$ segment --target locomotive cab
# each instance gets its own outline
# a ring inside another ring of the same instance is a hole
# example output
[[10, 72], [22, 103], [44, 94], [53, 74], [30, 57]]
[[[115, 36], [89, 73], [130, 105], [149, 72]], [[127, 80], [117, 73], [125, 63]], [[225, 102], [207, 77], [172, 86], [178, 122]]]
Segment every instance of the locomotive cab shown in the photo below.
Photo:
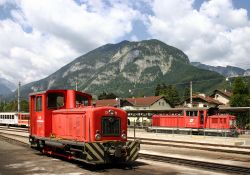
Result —
[[72, 90], [49, 90], [47, 91], [30, 94], [30, 106], [31, 122], [30, 131], [32, 135], [35, 135], [41, 137], [48, 137], [51, 135], [52, 131], [52, 112], [59, 109], [70, 109], [74, 108], [78, 105], [80, 104], [88, 106], [92, 104], [91, 103], [92, 97], [88, 94], [83, 93]]

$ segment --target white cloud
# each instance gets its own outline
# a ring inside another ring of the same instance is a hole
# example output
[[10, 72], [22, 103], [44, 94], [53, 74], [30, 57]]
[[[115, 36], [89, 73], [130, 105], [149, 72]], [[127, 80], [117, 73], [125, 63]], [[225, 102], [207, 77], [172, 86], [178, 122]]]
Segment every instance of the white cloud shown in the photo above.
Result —
[[10, 16], [3, 20], [0, 20], [0, 76], [12, 81], [16, 82], [20, 80], [25, 83], [41, 79], [49, 75], [71, 61], [76, 57], [81, 55], [97, 47], [107, 43], [113, 43], [126, 36], [130, 37], [129, 39], [136, 41], [138, 38], [135, 33], [141, 33], [137, 30], [134, 34], [133, 24], [136, 20], [144, 23], [147, 27], [147, 29], [152, 38], [157, 38], [167, 43], [183, 50], [190, 57], [191, 61], [200, 61], [204, 63], [215, 65], [225, 65], [229, 64], [246, 68], [250, 68], [249, 52], [250, 48], [250, 23], [245, 9], [235, 9], [231, 0], [215, 0], [205, 1], [201, 6], [199, 10], [193, 8], [194, 0], [142, 0], [134, 2], [127, 0], [122, 1], [120, 0], [79, 0], [79, 4], [72, 0], [12, 0], [8, 1], [4, 0], [0, 0], [0, 6], [9, 5], [13, 8]]
[[[11, 11], [12, 19], [8, 18], [4, 20], [0, 21], [0, 60], [0, 72], [1, 76], [15, 82], [20, 80], [25, 83], [41, 79], [54, 72], [64, 65], [71, 61], [76, 57], [81, 55], [97, 47], [110, 42], [114, 42], [121, 37], [132, 31], [132, 24], [133, 20], [139, 19], [141, 14], [126, 4], [116, 1], [114, 3], [108, 4], [103, 1], [95, 0], [83, 1], [84, 3], [80, 5], [74, 1], [68, 0], [42, 0], [23, 0], [15, 2], [16, 8]], [[3, 6], [7, 1], [0, 0]]]
[[199, 61], [207, 64], [216, 65], [223, 65], [221, 66], [230, 65], [239, 66], [245, 68], [250, 68], [249, 52], [250, 46], [249, 32], [250, 28], [250, 23], [248, 19], [247, 12], [245, 9], [236, 9], [234, 8], [231, 0], [217, 0], [205, 1], [201, 6], [199, 11], [193, 8], [194, 0], [174, 0], [176, 1], [168, 0], [163, 1], [159, 0], [156, 0], [151, 4], [154, 11], [154, 15], [149, 16], [148, 29], [149, 32], [153, 38], [157, 38], [167, 43], [183, 50], [189, 57], [193, 61]]

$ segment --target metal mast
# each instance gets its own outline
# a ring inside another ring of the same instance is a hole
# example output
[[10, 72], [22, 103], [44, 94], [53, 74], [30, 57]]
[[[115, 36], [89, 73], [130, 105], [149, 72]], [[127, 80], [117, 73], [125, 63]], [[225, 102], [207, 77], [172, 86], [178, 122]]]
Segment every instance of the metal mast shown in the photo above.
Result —
[[18, 102], [18, 112], [19, 114], [21, 109], [20, 108], [20, 92], [21, 82], [19, 80], [18, 86], [18, 90], [17, 88], [18, 94], [18, 100], [17, 98]]
[[193, 106], [192, 103], [192, 81], [190, 81], [190, 100], [191, 108]]

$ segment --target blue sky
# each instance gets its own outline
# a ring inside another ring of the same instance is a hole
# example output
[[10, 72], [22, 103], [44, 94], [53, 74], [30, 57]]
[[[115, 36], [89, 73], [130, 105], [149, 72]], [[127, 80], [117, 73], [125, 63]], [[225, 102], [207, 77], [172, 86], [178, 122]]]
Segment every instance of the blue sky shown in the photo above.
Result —
[[237, 66], [246, 69], [250, 68], [250, 17], [250, 0], [244, 0], [139, 0], [135, 1], [127, 0], [55, 0], [45, 0], [41, 1], [37, 0], [0, 0], [0, 77], [5, 78], [13, 82], [21, 81], [26, 83], [46, 77], [75, 58], [106, 43], [116, 43], [124, 40], [137, 41], [155, 38], [184, 51], [189, 57], [190, 61], [198, 61], [207, 64], [217, 66], [224, 66], [228, 65]]

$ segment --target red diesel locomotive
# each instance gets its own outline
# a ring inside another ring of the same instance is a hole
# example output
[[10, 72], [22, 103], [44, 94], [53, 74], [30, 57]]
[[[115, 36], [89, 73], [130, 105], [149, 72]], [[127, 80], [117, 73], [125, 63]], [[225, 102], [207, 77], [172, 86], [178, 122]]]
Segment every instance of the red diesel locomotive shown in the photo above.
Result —
[[228, 114], [218, 114], [216, 109], [212, 108], [208, 109], [185, 109], [180, 113], [173, 113], [161, 115], [153, 115], [152, 118], [152, 126], [148, 128], [150, 132], [151, 131], [162, 130], [168, 131], [167, 130], [171, 131], [175, 130], [182, 131], [188, 131], [192, 130], [194, 132], [218, 133], [227, 133], [232, 134], [230, 135], [236, 134], [236, 117]]
[[30, 136], [29, 140], [32, 146], [44, 153], [63, 156], [72, 159], [83, 161], [88, 163], [95, 164], [118, 162], [128, 162], [137, 160], [140, 146], [138, 141], [127, 141], [127, 113], [120, 109], [113, 107], [95, 107], [91, 105], [92, 96], [88, 94], [72, 90], [49, 90], [44, 92], [34, 93], [30, 95]]

